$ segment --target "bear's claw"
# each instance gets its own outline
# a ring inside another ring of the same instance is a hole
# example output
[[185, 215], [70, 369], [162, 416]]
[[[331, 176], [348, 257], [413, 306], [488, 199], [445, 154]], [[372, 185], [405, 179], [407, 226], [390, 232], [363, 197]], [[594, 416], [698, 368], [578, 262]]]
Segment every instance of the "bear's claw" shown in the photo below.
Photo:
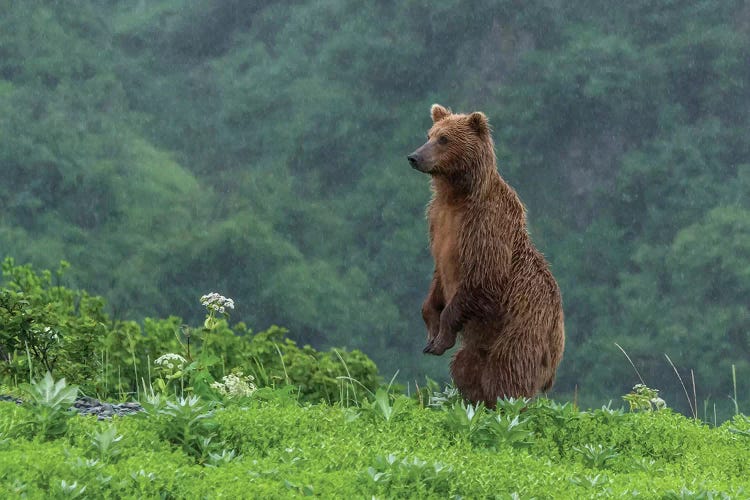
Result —
[[423, 353], [428, 354], [436, 355], [438, 356], [443, 354], [450, 346], [436, 345], [434, 340], [431, 340], [423, 350]]

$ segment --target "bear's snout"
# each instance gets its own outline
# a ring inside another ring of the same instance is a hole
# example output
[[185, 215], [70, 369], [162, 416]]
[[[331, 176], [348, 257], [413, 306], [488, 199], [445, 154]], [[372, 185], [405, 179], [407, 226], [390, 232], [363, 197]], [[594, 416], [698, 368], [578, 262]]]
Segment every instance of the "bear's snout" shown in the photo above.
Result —
[[421, 157], [415, 153], [413, 153], [409, 155], [408, 154], [407, 158], [412, 168], [418, 169], [419, 168], [419, 164], [421, 161]]

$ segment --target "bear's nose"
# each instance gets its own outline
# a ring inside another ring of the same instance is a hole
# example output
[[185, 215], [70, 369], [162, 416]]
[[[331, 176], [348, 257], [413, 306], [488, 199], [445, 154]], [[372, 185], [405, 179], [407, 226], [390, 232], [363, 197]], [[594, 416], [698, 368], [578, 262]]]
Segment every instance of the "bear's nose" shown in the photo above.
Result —
[[411, 154], [407, 156], [407, 158], [410, 164], [413, 168], [416, 168], [419, 162], [419, 156], [415, 154]]

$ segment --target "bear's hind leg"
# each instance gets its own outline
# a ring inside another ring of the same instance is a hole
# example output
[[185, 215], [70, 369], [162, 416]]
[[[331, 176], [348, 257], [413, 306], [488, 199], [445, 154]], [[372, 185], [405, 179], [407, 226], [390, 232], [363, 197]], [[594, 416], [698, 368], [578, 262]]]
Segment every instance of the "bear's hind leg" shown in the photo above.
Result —
[[538, 389], [537, 383], [539, 364], [534, 353], [524, 356], [516, 352], [510, 353], [496, 345], [495, 352], [488, 355], [483, 366], [482, 377], [482, 393], [485, 400], [494, 407], [498, 399], [507, 398], [533, 398]]
[[488, 356], [482, 373], [481, 384], [483, 397], [486, 402], [488, 407], [494, 408], [498, 399], [507, 398], [520, 398], [524, 397], [529, 398], [533, 397], [536, 392], [535, 384], [533, 379], [529, 377], [523, 378], [521, 374], [506, 368], [510, 365], [506, 362], [502, 362], [494, 358], [494, 356]]
[[459, 390], [463, 398], [468, 400], [475, 404], [484, 401], [482, 383], [483, 369], [487, 361], [486, 356], [476, 351], [463, 347], [454, 355], [451, 365], [451, 372], [455, 385]]

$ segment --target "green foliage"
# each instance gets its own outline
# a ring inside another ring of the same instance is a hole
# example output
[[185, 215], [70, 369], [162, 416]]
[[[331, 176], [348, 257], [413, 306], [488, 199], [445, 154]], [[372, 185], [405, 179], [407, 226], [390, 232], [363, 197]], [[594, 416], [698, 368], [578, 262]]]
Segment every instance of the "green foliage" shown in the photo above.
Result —
[[480, 440], [485, 437], [485, 428], [483, 416], [484, 407], [481, 403], [478, 407], [471, 404], [466, 405], [462, 400], [459, 404], [455, 404], [448, 411], [446, 421], [446, 425], [451, 434], [463, 436], [466, 440]]
[[438, 386], [436, 382], [428, 379], [427, 398], [427, 405], [433, 408], [444, 408], [448, 406], [453, 407], [463, 402], [463, 399], [459, 391], [456, 387], [451, 385], [447, 386], [442, 390], [437, 390]]
[[99, 430], [94, 431], [90, 434], [91, 438], [91, 450], [95, 458], [104, 462], [112, 461], [116, 461], [117, 457], [121, 455], [122, 449], [119, 443], [122, 439], [124, 435], [118, 435], [116, 427], [110, 424]]
[[390, 396], [387, 390], [380, 388], [376, 391], [374, 398], [373, 410], [383, 418], [386, 422], [390, 422], [396, 412], [395, 405], [391, 405], [390, 400]]
[[[309, 346], [299, 347], [293, 340], [286, 338], [286, 330], [275, 326], [255, 334], [241, 322], [230, 329], [227, 313], [210, 310], [202, 328], [190, 327], [174, 316], [164, 319], [144, 319], [143, 326], [131, 321], [112, 321], [104, 311], [105, 303], [102, 298], [52, 283], [52, 272], [37, 273], [29, 265], [17, 266], [8, 258], [3, 266], [6, 284], [0, 291], [0, 380], [10, 383], [41, 375], [47, 366], [55, 377], [63, 377], [86, 393], [96, 393], [104, 397], [124, 398], [134, 394], [138, 396], [142, 389], [181, 396], [191, 393], [212, 397], [220, 395], [210, 385], [235, 372], [248, 373], [258, 385], [271, 387], [290, 386], [298, 399], [306, 401], [358, 401], [363, 393], [373, 392], [380, 383], [380, 377], [373, 361], [361, 352], [336, 349], [320, 352]], [[63, 278], [64, 263], [54, 277], [58, 282]]]
[[662, 399], [658, 397], [658, 390], [649, 388], [643, 384], [638, 384], [634, 387], [632, 392], [622, 397], [629, 405], [631, 411], [642, 410], [649, 411], [662, 409], [666, 407], [665, 403]]
[[520, 412], [530, 401], [523, 399], [508, 399], [498, 401], [498, 412], [487, 412], [482, 404], [475, 406], [463, 402], [455, 403], [447, 410], [446, 427], [452, 435], [461, 436], [469, 442], [478, 447], [486, 447], [498, 450], [507, 447], [521, 448], [530, 445], [529, 440], [533, 435], [527, 424], [527, 419], [521, 418]]
[[[349, 418], [354, 407], [323, 404], [284, 404], [256, 399], [212, 407], [196, 398], [180, 401], [168, 400], [159, 411], [135, 417], [114, 418], [110, 423], [83, 417], [72, 418], [65, 434], [43, 441], [11, 432], [0, 445], [0, 495], [40, 497], [52, 492], [97, 497], [145, 497], [246, 496], [249, 488], [260, 497], [316, 496], [331, 497], [499, 498], [532, 497], [574, 498], [640, 496], [659, 498], [743, 498], [748, 490], [750, 455], [746, 437], [732, 430], [745, 431], [750, 425], [743, 415], [715, 429], [669, 411], [628, 413], [606, 409], [582, 412], [547, 400], [527, 401], [521, 415], [478, 409], [468, 416], [468, 407], [430, 408], [404, 404], [396, 418]], [[454, 411], [477, 423], [518, 421], [525, 433], [523, 447], [467, 438], [466, 427], [455, 424]], [[0, 401], [0, 433], [9, 428], [6, 423], [31, 410]]]
[[167, 400], [162, 408], [158, 409], [156, 416], [161, 425], [161, 434], [162, 438], [181, 448], [185, 454], [193, 457], [201, 463], [209, 456], [211, 440], [213, 436], [211, 432], [216, 424], [212, 421], [213, 411], [209, 404], [201, 402], [199, 396], [191, 396], [186, 398], [182, 397], [175, 401]]
[[238, 455], [234, 450], [229, 450], [223, 449], [219, 452], [209, 452], [209, 455], [204, 465], [212, 467], [219, 467], [230, 463], [234, 461], [238, 461], [242, 459], [242, 455]]
[[611, 447], [604, 448], [601, 444], [595, 446], [590, 444], [587, 444], [580, 448], [576, 447], [571, 448], [576, 452], [580, 453], [587, 467], [599, 469], [600, 468], [605, 468], [607, 463], [612, 459], [617, 457], [618, 453]]
[[489, 420], [488, 426], [493, 438], [492, 444], [499, 449], [507, 446], [514, 447], [522, 447], [529, 446], [532, 434], [528, 428], [527, 419], [520, 419], [520, 415], [512, 416], [498, 414]]
[[454, 480], [454, 469], [440, 462], [429, 463], [416, 457], [408, 457], [400, 459], [392, 454], [385, 456], [377, 456], [372, 467], [367, 468], [367, 475], [380, 489], [384, 489], [387, 495], [391, 497], [402, 497], [406, 496], [423, 497], [431, 496], [442, 497], [448, 495], [451, 490], [451, 484]]
[[53, 285], [53, 276], [50, 271], [34, 272], [30, 266], [16, 266], [11, 258], [5, 258], [2, 267], [4, 280], [6, 284], [0, 291], [0, 355], [3, 377], [7, 380], [21, 380], [39, 377], [48, 372], [83, 385], [85, 381], [94, 379], [97, 369], [95, 353], [99, 338], [106, 330], [107, 317], [103, 311], [104, 301], [99, 297], [92, 297], [85, 292], [68, 289], [58, 285], [68, 264], [63, 261], [54, 275], [57, 284]]
[[28, 423], [32, 429], [32, 432], [43, 439], [51, 439], [59, 436], [66, 431], [68, 420], [72, 414], [69, 410], [75, 401], [78, 393], [78, 386], [68, 386], [64, 378], [55, 381], [48, 371], [44, 378], [37, 382], [22, 385], [21, 388], [30, 406], [31, 414]]

